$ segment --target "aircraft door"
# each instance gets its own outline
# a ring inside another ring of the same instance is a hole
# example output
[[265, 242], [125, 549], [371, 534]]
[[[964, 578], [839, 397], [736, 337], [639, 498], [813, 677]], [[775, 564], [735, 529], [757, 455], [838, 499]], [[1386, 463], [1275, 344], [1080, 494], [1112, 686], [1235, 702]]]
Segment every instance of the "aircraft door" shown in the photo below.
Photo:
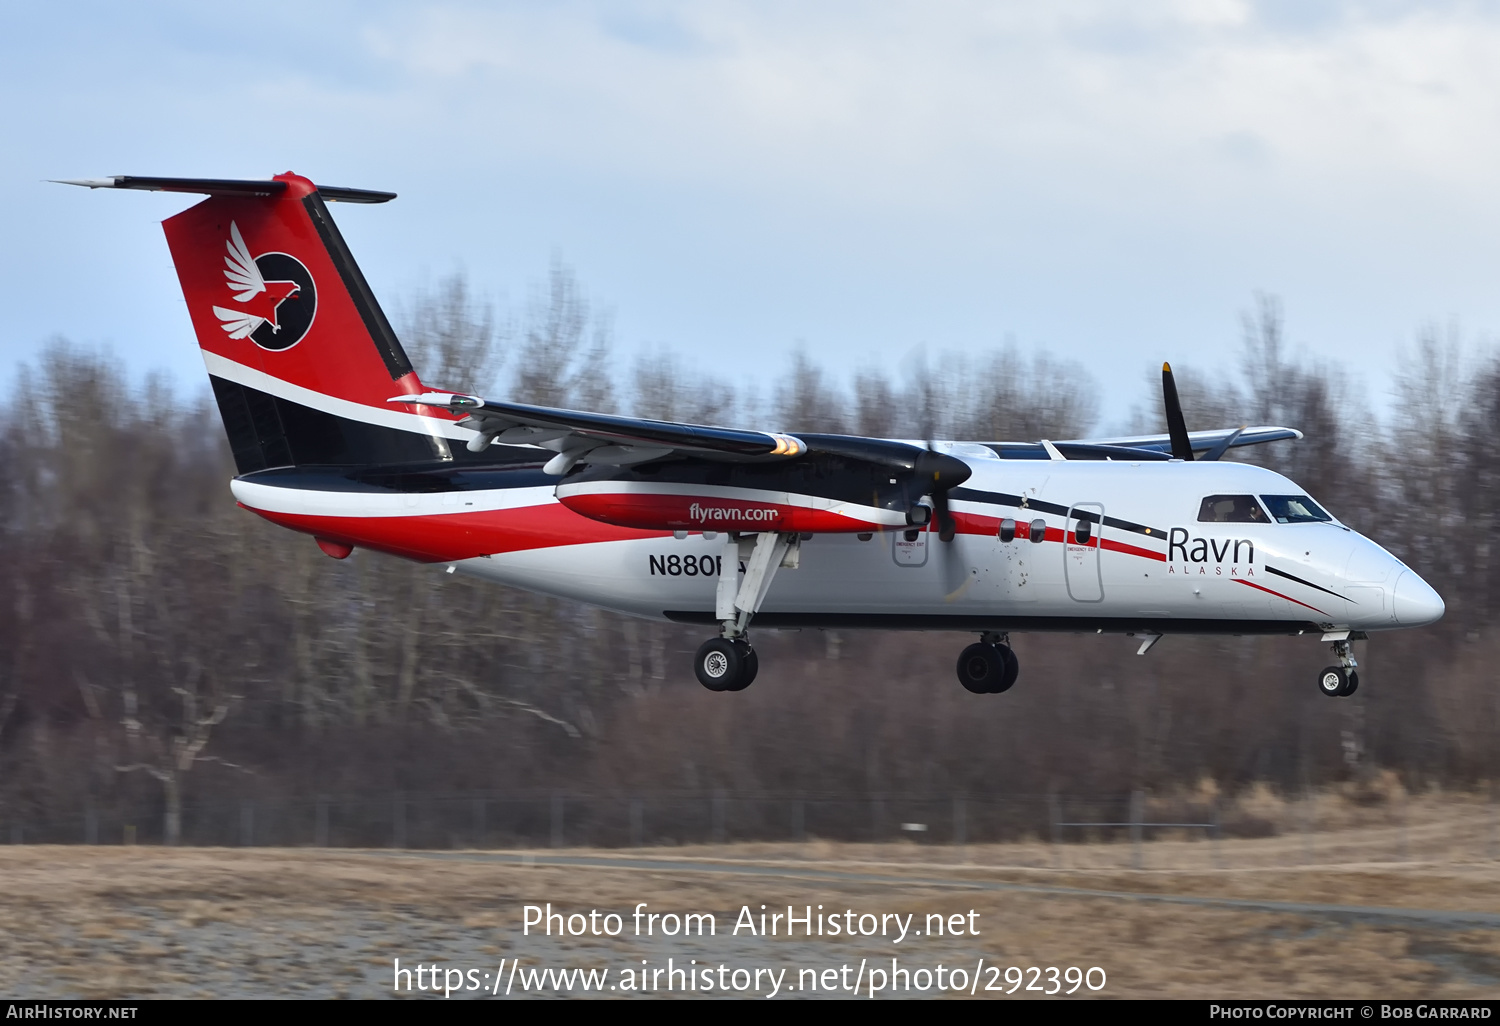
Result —
[[1075, 602], [1102, 602], [1104, 597], [1100, 556], [1104, 516], [1104, 507], [1101, 503], [1085, 502], [1076, 504], [1068, 510], [1064, 543], [1065, 579], [1068, 594]]

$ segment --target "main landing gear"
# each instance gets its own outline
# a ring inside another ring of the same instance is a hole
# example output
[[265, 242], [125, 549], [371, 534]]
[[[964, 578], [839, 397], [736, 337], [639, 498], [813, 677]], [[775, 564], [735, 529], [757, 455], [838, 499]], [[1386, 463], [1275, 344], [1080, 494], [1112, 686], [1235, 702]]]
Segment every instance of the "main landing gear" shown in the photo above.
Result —
[[957, 674], [960, 682], [965, 689], [976, 694], [996, 694], [1008, 690], [1016, 681], [1019, 668], [1017, 658], [1008, 644], [1008, 635], [987, 633], [981, 636], [981, 641], [965, 648], [958, 659]]
[[758, 659], [754, 650], [744, 638], [716, 638], [705, 642], [699, 649], [695, 658], [695, 672], [701, 684], [710, 691], [741, 691], [752, 683], [758, 670]]
[[1346, 639], [1334, 641], [1331, 647], [1340, 660], [1339, 665], [1332, 665], [1324, 668], [1319, 674], [1318, 683], [1320, 691], [1325, 695], [1332, 697], [1346, 697], [1354, 694], [1359, 685], [1359, 676], [1355, 669], [1357, 663], [1353, 657], [1351, 642]]
[[[801, 535], [765, 532], [757, 534], [729, 534], [716, 595], [716, 617], [721, 625], [721, 637], [704, 642], [695, 656], [695, 672], [700, 684], [712, 691], [741, 691], [754, 680], [758, 669], [758, 659], [747, 638], [749, 623], [763, 601], [778, 568], [795, 569], [799, 562]], [[742, 578], [739, 569], [742, 564], [745, 568]]]

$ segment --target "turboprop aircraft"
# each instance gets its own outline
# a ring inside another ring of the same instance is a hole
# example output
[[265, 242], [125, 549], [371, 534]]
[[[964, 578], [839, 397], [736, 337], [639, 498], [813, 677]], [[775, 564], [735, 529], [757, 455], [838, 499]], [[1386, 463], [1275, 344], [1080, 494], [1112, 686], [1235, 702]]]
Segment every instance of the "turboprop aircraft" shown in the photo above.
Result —
[[693, 425], [542, 407], [431, 388], [419, 379], [329, 214], [327, 202], [382, 203], [394, 194], [323, 186], [288, 173], [256, 181], [115, 177], [66, 184], [208, 195], [163, 225], [238, 470], [230, 488], [241, 507], [312, 538], [333, 559], [365, 548], [635, 615], [712, 628], [694, 660], [697, 679], [711, 691], [742, 691], [758, 673], [751, 627], [952, 630], [979, 636], [957, 658], [958, 679], [971, 693], [1004, 693], [1019, 673], [1007, 636], [1024, 631], [1120, 633], [1141, 638], [1140, 655], [1166, 634], [1311, 634], [1331, 644], [1338, 661], [1317, 675], [1323, 694], [1351, 695], [1359, 684], [1351, 643], [1370, 632], [1433, 623], [1445, 612], [1442, 599], [1415, 571], [1335, 518], [1294, 482], [1266, 468], [1220, 460], [1232, 448], [1302, 435], [1274, 425], [1189, 433], [1170, 369], [1162, 367], [1167, 435], [1033, 442], [907, 440]]

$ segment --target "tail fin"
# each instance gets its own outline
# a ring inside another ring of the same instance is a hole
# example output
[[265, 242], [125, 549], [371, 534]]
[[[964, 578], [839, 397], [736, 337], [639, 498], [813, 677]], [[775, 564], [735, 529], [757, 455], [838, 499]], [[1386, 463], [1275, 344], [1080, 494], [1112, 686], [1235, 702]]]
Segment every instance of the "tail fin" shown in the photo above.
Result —
[[[240, 474], [277, 466], [386, 464], [453, 459], [449, 439], [468, 437], [447, 418], [389, 405], [389, 397], [425, 391], [330, 215], [317, 185], [289, 172], [264, 183], [202, 183], [180, 190], [210, 192], [210, 198], [164, 222], [165, 232]], [[389, 195], [325, 190], [336, 199]], [[257, 196], [249, 186], [260, 185], [267, 190]]]

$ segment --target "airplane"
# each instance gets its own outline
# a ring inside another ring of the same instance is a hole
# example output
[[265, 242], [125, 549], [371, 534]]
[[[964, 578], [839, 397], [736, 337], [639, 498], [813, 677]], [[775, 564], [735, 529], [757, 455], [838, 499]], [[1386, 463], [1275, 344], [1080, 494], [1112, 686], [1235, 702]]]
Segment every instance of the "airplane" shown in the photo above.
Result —
[[1414, 570], [1340, 521], [1290, 479], [1262, 467], [1220, 459], [1233, 448], [1303, 436], [1276, 425], [1188, 432], [1170, 366], [1162, 366], [1166, 435], [1032, 442], [909, 440], [695, 425], [536, 406], [429, 387], [420, 380], [329, 213], [328, 202], [383, 203], [394, 193], [322, 186], [290, 172], [263, 181], [112, 176], [62, 184], [207, 195], [162, 223], [237, 468], [230, 490], [240, 506], [280, 526], [310, 535], [335, 560], [367, 549], [637, 616], [716, 630], [694, 655], [695, 676], [709, 691], [741, 691], [758, 675], [750, 628], [945, 630], [977, 635], [956, 660], [959, 683], [973, 694], [1005, 693], [1018, 679], [1012, 632], [1087, 632], [1137, 636], [1141, 656], [1166, 634], [1317, 635], [1338, 659], [1317, 674], [1321, 693], [1348, 697], [1360, 685], [1351, 643], [1373, 632], [1432, 624], [1445, 613], [1444, 601]]

